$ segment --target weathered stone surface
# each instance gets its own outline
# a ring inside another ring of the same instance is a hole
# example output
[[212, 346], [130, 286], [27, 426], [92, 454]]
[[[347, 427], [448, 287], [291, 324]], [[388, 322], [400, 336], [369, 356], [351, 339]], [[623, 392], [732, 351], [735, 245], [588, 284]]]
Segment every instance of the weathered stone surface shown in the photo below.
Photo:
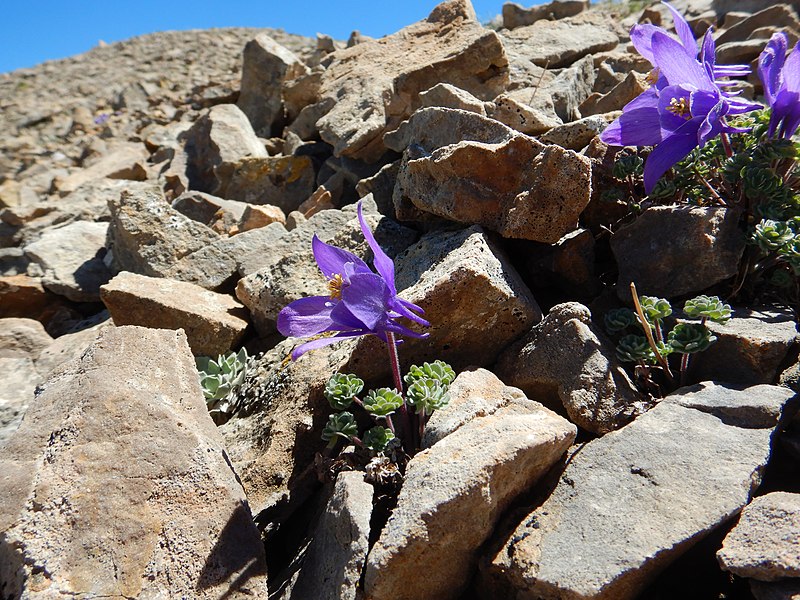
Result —
[[268, 205], [259, 205], [245, 204], [242, 215], [235, 229], [235, 233], [245, 232], [254, 229], [261, 228], [273, 223], [278, 223], [285, 226], [286, 219], [282, 210], [276, 206]]
[[711, 380], [745, 384], [774, 383], [778, 370], [790, 349], [798, 340], [797, 326], [792, 312], [778, 309], [764, 309], [758, 310], [736, 309], [726, 326], [707, 321], [706, 325], [718, 339], [708, 351], [694, 355], [690, 367], [690, 375], [693, 379], [701, 381]]
[[586, 55], [613, 49], [619, 43], [619, 37], [614, 31], [616, 27], [608, 16], [597, 13], [588, 13], [555, 21], [540, 20], [528, 26], [519, 27], [507, 32], [503, 32], [503, 43], [519, 48], [520, 53], [527, 57], [530, 62], [538, 66], [553, 69], [567, 66]]
[[287, 213], [293, 211], [312, 194], [316, 187], [313, 163], [309, 156], [283, 156], [279, 157], [253, 158], [243, 159], [231, 165], [231, 173], [226, 184], [220, 186], [217, 193], [226, 198], [259, 205], [268, 204], [276, 206]]
[[331, 65], [322, 73], [318, 105], [324, 108], [323, 116], [316, 122], [322, 139], [333, 145], [334, 153], [374, 162], [384, 153], [382, 134], [393, 129], [419, 106], [419, 93], [438, 83], [450, 83], [471, 93], [484, 100], [492, 98], [501, 92], [507, 80], [507, 60], [500, 40], [496, 33], [481, 26], [468, 0], [448, 0], [435, 8], [427, 19], [407, 27], [394, 34], [333, 53]]
[[427, 107], [442, 107], [470, 111], [486, 116], [486, 103], [480, 100], [468, 92], [448, 83], [439, 83], [428, 90], [421, 93], [419, 97], [422, 108]]
[[581, 116], [586, 117], [620, 110], [628, 103], [645, 91], [648, 86], [645, 75], [634, 72], [630, 72], [621, 82], [605, 94], [598, 98], [594, 99], [588, 99], [580, 105], [579, 110]]
[[40, 353], [35, 364], [37, 371], [43, 376], [47, 376], [59, 366], [69, 361], [79, 358], [83, 353], [97, 338], [104, 329], [115, 326], [104, 311], [105, 319], [94, 325], [73, 332], [67, 333], [56, 338], [45, 348]]
[[510, 94], [502, 94], [494, 99], [494, 106], [489, 108], [489, 116], [515, 130], [530, 135], [537, 135], [545, 132], [561, 124], [559, 119], [539, 109], [529, 106]]
[[[33, 401], [35, 387], [42, 380], [32, 358], [28, 356], [14, 355], [16, 356], [0, 356], [0, 369], [3, 373], [3, 384], [0, 388], [0, 444], [6, 441], [17, 429], [29, 405]], [[0, 577], [0, 591], [4, 591], [2, 584], [2, 577]]]
[[43, 314], [52, 304], [56, 296], [43, 288], [40, 278], [33, 278], [23, 274], [0, 277], [0, 318], [12, 317], [37, 318]]
[[739, 214], [733, 210], [713, 207], [655, 206], [645, 210], [633, 223], [616, 231], [611, 239], [611, 246], [619, 267], [617, 290], [618, 296], [626, 301], [630, 298], [629, 283], [634, 281], [639, 293], [669, 298], [703, 290], [736, 274], [745, 244], [744, 236], [738, 226]]
[[528, 8], [524, 8], [518, 4], [511, 2], [504, 3], [502, 10], [503, 27], [510, 30], [519, 27], [530, 25], [541, 19], [555, 20], [573, 16], [588, 8], [589, 4], [584, 0], [555, 0], [548, 3]]
[[159, 194], [151, 192], [130, 193], [124, 192], [120, 198], [109, 202], [112, 218], [109, 228], [109, 240], [113, 258], [113, 267], [118, 271], [128, 271], [154, 277], [167, 277], [200, 285], [208, 289], [217, 289], [229, 280], [237, 270], [236, 258], [225, 253], [214, 243], [220, 241], [220, 236], [209, 228], [183, 215], [171, 207]]
[[259, 158], [268, 156], [266, 149], [256, 136], [246, 116], [235, 104], [221, 104], [213, 107], [196, 121], [192, 127], [184, 134], [186, 142], [186, 150], [189, 159], [188, 174], [192, 188], [216, 194], [218, 189], [227, 185], [234, 165], [244, 158], [250, 157]]
[[308, 69], [296, 55], [265, 33], [261, 33], [245, 45], [243, 53], [243, 61], [241, 89], [237, 105], [248, 118], [256, 134], [263, 137], [268, 137], [275, 122], [283, 117], [281, 94], [281, 88], [284, 81], [297, 78], [307, 73]]
[[621, 115], [620, 110], [602, 115], [589, 116], [573, 122], [556, 126], [540, 137], [540, 141], [546, 144], [555, 144], [567, 149], [578, 151], [587, 146], [595, 136], [599, 135], [612, 122]]
[[742, 63], [746, 64], [753, 60], [758, 58], [768, 39], [755, 39], [729, 42], [718, 46], [717, 51], [718, 59], [726, 64]]
[[108, 281], [111, 274], [104, 262], [106, 239], [108, 224], [84, 221], [77, 221], [66, 225], [46, 230], [38, 240], [25, 246], [24, 250], [27, 256], [41, 267], [43, 273], [42, 284], [50, 291], [65, 296], [73, 301], [86, 302], [97, 301], [99, 297], [99, 287]]
[[725, 538], [722, 548], [717, 552], [717, 557], [722, 568], [738, 576], [765, 581], [775, 581], [786, 578], [800, 578], [800, 494], [784, 492], [773, 492], [757, 498], [743, 510], [738, 523]]
[[542, 94], [552, 98], [554, 109], [559, 118], [564, 122], [570, 122], [581, 118], [580, 106], [585, 102], [592, 92], [595, 83], [596, 75], [593, 58], [589, 55], [578, 60], [567, 68], [562, 70], [560, 74], [541, 90]]
[[642, 410], [644, 400], [620, 365], [610, 344], [605, 344], [592, 325], [592, 316], [588, 308], [578, 303], [564, 303], [556, 306], [522, 339], [510, 347], [500, 356], [495, 370], [502, 380], [521, 389], [531, 398], [553, 408], [562, 405], [573, 422], [591, 432], [603, 434], [623, 426]]
[[794, 9], [786, 3], [771, 3], [772, 5], [744, 18], [721, 33], [715, 40], [718, 45], [738, 41], [746, 40], [754, 31], [765, 26], [780, 27], [790, 27], [800, 31], [800, 23]]
[[534, 486], [567, 449], [575, 438], [576, 427], [539, 404], [531, 402], [528, 410], [506, 414], [502, 409], [491, 415], [475, 418], [412, 458], [407, 467], [404, 483], [394, 510], [368, 557], [365, 578], [365, 592], [373, 600], [433, 598], [450, 599], [459, 597], [468, 584], [477, 562], [479, 548], [492, 532], [498, 518], [518, 495]]
[[208, 226], [213, 223], [218, 212], [222, 211], [230, 213], [239, 220], [244, 210], [245, 204], [236, 201], [223, 199], [203, 192], [189, 191], [182, 194], [172, 201], [171, 207], [187, 217]]
[[265, 226], [274, 222], [285, 224], [285, 216], [279, 207], [268, 205], [254, 205], [244, 202], [223, 199], [201, 192], [186, 192], [172, 202], [172, 207], [188, 217], [210, 227], [214, 231], [223, 235], [232, 235], [252, 229]]
[[248, 324], [244, 312], [243, 306], [227, 295], [215, 293], [193, 284], [164, 278], [154, 278], [127, 272], [122, 272], [101, 288], [101, 298], [108, 309], [116, 326], [133, 325], [150, 328], [181, 329], [185, 331], [190, 347], [195, 355], [214, 356], [227, 352], [240, 341]]
[[0, 323], [0, 358], [19, 357], [28, 357], [36, 361], [44, 348], [54, 341], [52, 337], [46, 332], [42, 324], [38, 321], [26, 318], [1, 318]]
[[87, 168], [82, 169], [55, 183], [59, 193], [63, 196], [75, 191], [85, 184], [106, 178], [141, 181], [147, 178], [146, 167], [149, 153], [143, 144], [130, 142], [120, 146]]
[[506, 237], [553, 243], [575, 227], [580, 214], [590, 200], [590, 164], [588, 159], [557, 146], [545, 146], [527, 136], [516, 134], [505, 142], [494, 143], [461, 142], [435, 150], [431, 155], [408, 161], [399, 173], [394, 195], [396, 208], [404, 197], [419, 209], [446, 219], [468, 224], [479, 224]]
[[574, 298], [580, 300], [592, 298], [601, 288], [599, 280], [595, 274], [595, 238], [588, 229], [576, 229], [563, 237], [555, 245], [538, 245], [529, 252], [524, 262], [525, 275], [537, 285], [546, 285], [555, 286]]
[[[673, 560], [708, 533], [735, 516], [750, 499], [770, 455], [770, 440], [783, 404], [793, 395], [786, 389], [770, 386], [758, 386], [742, 390], [708, 383], [677, 391], [626, 427], [589, 442], [571, 457], [552, 494], [517, 527], [485, 572], [494, 597], [535, 598], [583, 598], [623, 600], [634, 597]], [[730, 422], [725, 410], [749, 412], [753, 401], [771, 407], [772, 421], [748, 424], [744, 415]]]
[[5, 597], [48, 598], [61, 596], [100, 597], [243, 598], [266, 595], [264, 550], [242, 490], [227, 459], [222, 441], [207, 412], [185, 336], [179, 332], [128, 327], [107, 330], [80, 360], [69, 364], [48, 380], [14, 436], [4, 444], [0, 462], [0, 487], [4, 500], [0, 509], [0, 587]]
[[373, 487], [364, 481], [364, 474], [360, 472], [342, 472], [337, 477], [332, 495], [316, 529], [314, 539], [305, 556], [299, 576], [285, 600], [304, 600], [312, 598], [319, 600], [357, 600], [359, 581], [369, 547], [370, 519], [372, 511]]

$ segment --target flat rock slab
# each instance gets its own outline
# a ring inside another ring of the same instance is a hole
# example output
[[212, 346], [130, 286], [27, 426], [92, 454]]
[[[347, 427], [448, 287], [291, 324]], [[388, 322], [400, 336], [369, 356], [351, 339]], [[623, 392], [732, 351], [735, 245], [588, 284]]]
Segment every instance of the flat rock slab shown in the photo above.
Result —
[[576, 427], [538, 403], [530, 402], [527, 411], [500, 411], [470, 421], [417, 455], [409, 462], [396, 507], [368, 557], [365, 578], [365, 594], [373, 600], [414, 600], [422, 598], [453, 599], [459, 597], [469, 583], [482, 544], [490, 535], [501, 514], [518, 495], [530, 489], [564, 453], [575, 438]]
[[248, 324], [244, 307], [228, 295], [215, 293], [193, 284], [164, 278], [154, 278], [123, 271], [101, 288], [101, 297], [116, 325], [134, 325], [151, 328], [184, 329], [193, 354], [214, 357], [228, 351], [240, 341]]
[[171, 598], [249, 598], [266, 596], [264, 549], [241, 488], [227, 458], [220, 435], [208, 415], [193, 360], [183, 332], [125, 327], [108, 329], [79, 360], [69, 363], [47, 381], [21, 426], [0, 452], [0, 587], [3, 597], [45, 598], [64, 597]]
[[739, 521], [723, 542], [723, 546], [716, 554], [722, 568], [739, 576], [764, 581], [775, 581], [786, 578], [800, 578], [800, 493], [774, 492], [757, 498], [743, 510]]
[[[551, 495], [517, 527], [485, 572], [495, 597], [520, 599], [569, 598], [622, 600], [635, 597], [656, 575], [703, 536], [735, 516], [748, 502], [769, 459], [771, 438], [783, 406], [794, 393], [776, 386], [757, 386], [741, 390], [707, 382], [690, 388], [683, 388], [622, 429], [588, 443], [572, 456]], [[746, 416], [755, 403], [763, 407], [754, 421]]]
[[29, 405], [34, 399], [34, 393], [36, 386], [41, 380], [33, 359], [26, 356], [0, 357], [0, 368], [4, 374], [3, 379], [3, 385], [0, 389], [0, 444], [11, 436], [18, 427]]

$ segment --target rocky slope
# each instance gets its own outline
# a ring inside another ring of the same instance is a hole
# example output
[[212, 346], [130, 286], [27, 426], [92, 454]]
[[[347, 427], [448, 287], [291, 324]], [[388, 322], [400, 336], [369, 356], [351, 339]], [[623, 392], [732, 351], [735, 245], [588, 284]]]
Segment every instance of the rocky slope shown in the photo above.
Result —
[[[727, 295], [736, 287], [745, 247], [739, 210], [714, 203], [632, 206], [605, 193], [615, 185], [614, 152], [597, 137], [627, 103], [647, 88], [651, 65], [630, 46], [629, 27], [641, 21], [672, 28], [672, 16], [662, 4], [639, 9], [562, 0], [530, 9], [507, 3], [499, 30], [480, 25], [468, 0], [446, 0], [425, 19], [383, 39], [311, 40], [274, 30], [230, 29], [153, 34], [0, 76], [0, 365], [5, 375], [0, 407], [0, 597], [253, 598], [466, 598], [796, 598], [800, 593], [798, 372], [797, 316], [786, 302], [739, 303], [726, 325], [708, 324], [718, 341], [693, 361], [681, 385], [648, 378], [623, 360], [602, 323], [630, 300], [629, 284], [675, 302], [700, 293]], [[448, 406], [433, 413], [415, 455], [368, 456], [352, 447], [331, 456], [320, 436], [332, 410], [323, 391], [332, 373], [353, 372], [373, 387], [392, 385], [385, 345], [373, 336], [347, 340], [290, 360], [298, 341], [277, 333], [278, 314], [290, 301], [335, 292], [313, 259], [311, 236], [371, 260], [356, 212], [358, 200], [381, 248], [394, 260], [399, 294], [425, 310], [427, 339], [406, 339], [400, 347], [402, 368], [442, 358], [456, 369]], [[696, 37], [715, 26], [720, 57], [750, 63], [775, 30], [800, 37], [800, 20], [791, 5], [678, 2]], [[222, 354], [244, 346], [251, 353], [243, 383], [221, 403], [206, 405], [192, 358]], [[738, 84], [748, 98], [763, 93], [752, 75]]]

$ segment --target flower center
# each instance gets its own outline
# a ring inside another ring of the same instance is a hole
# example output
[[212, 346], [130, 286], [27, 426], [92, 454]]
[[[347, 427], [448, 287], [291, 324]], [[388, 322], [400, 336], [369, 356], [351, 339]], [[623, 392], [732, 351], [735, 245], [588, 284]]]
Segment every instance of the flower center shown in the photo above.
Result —
[[670, 112], [678, 116], [688, 120], [691, 119], [691, 115], [688, 98], [672, 98], [667, 109]]
[[339, 274], [335, 274], [332, 279], [328, 281], [328, 290], [330, 295], [330, 299], [335, 299], [340, 300], [342, 296], [342, 289], [344, 282], [342, 276]]
[[659, 74], [659, 69], [654, 67], [648, 74], [645, 79], [646, 83], [651, 86], [655, 84], [658, 80]]

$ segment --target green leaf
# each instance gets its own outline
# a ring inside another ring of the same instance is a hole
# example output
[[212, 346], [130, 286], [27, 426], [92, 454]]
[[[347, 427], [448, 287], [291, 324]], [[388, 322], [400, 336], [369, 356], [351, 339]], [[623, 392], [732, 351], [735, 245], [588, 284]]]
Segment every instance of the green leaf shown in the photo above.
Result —
[[383, 452], [387, 446], [395, 437], [394, 433], [390, 429], [380, 426], [375, 426], [364, 433], [362, 442], [365, 446], [377, 453]]
[[717, 338], [712, 334], [708, 328], [703, 325], [696, 323], [678, 323], [668, 335], [668, 343], [676, 353], [690, 354], [702, 351], [708, 348]]
[[724, 325], [732, 317], [732, 311], [730, 305], [724, 303], [716, 296], [700, 295], [685, 302], [684, 311], [690, 318], [704, 318]]
[[330, 415], [328, 422], [322, 432], [322, 439], [328, 443], [337, 436], [345, 439], [349, 441], [352, 437], [357, 435], [358, 429], [353, 414], [348, 412], [343, 412]]
[[340, 373], [335, 373], [328, 381], [325, 387], [324, 394], [330, 405], [336, 410], [343, 410], [348, 408], [352, 403], [355, 397], [363, 390], [364, 385], [364, 381], [354, 375]]
[[403, 405], [403, 398], [396, 390], [388, 388], [382, 388], [370, 391], [363, 401], [364, 408], [370, 413], [379, 418], [384, 418], [392, 414]]
[[443, 385], [441, 382], [433, 379], [420, 379], [413, 382], [409, 387], [407, 393], [407, 400], [410, 405], [415, 407], [417, 414], [424, 413], [429, 414], [444, 407], [448, 404], [450, 398], [447, 392], [448, 386]]
[[437, 360], [432, 363], [425, 362], [422, 366], [412, 365], [404, 379], [405, 383], [409, 385], [418, 380], [431, 379], [441, 382], [444, 386], [449, 386], [455, 378], [456, 374], [450, 365], [441, 360]]

